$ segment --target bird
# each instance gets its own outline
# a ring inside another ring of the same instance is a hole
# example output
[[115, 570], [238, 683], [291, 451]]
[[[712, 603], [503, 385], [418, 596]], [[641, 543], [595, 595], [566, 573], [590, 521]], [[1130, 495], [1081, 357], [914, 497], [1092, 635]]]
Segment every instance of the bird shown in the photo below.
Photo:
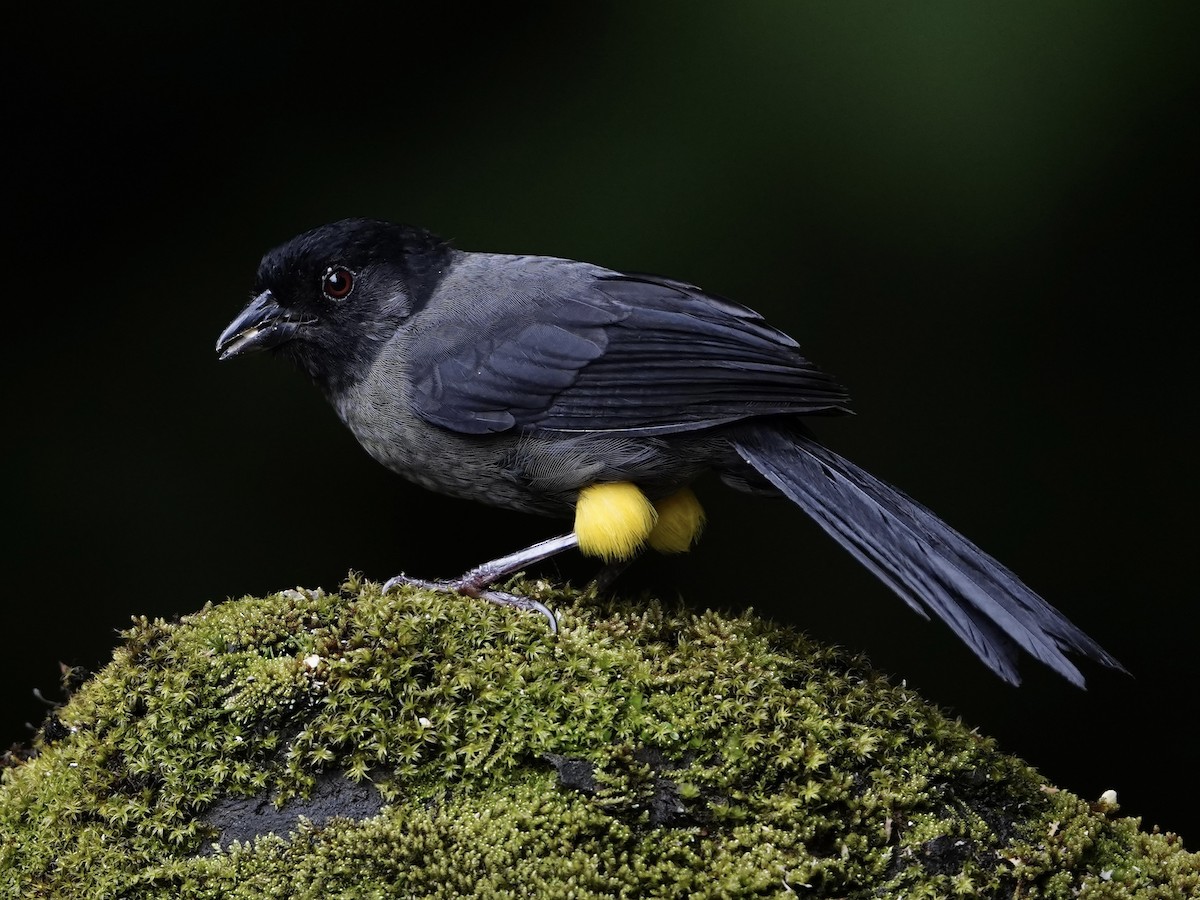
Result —
[[286, 241], [262, 255], [250, 301], [219, 337], [216, 348], [221, 360], [267, 349], [305, 371], [369, 455], [392, 471], [433, 492], [570, 521], [572, 530], [477, 567], [457, 579], [431, 582], [399, 575], [384, 586], [413, 582], [542, 613], [555, 630], [555, 614], [536, 600], [494, 589], [503, 577], [573, 548], [617, 571], [648, 548], [665, 553], [687, 552], [701, 536], [706, 516], [691, 484], [708, 472], [739, 492], [788, 498], [921, 617], [937, 616], [1003, 681], [1019, 685], [1018, 662], [1026, 653], [1082, 689], [1086, 679], [1069, 654], [1124, 672], [1120, 662], [1006, 568], [918, 502], [823, 445], [808, 426], [812, 418], [850, 413], [847, 389], [803, 356], [796, 341], [749, 308], [680, 280], [625, 272], [563, 258], [463, 251], [421, 227], [354, 217], [322, 225]]

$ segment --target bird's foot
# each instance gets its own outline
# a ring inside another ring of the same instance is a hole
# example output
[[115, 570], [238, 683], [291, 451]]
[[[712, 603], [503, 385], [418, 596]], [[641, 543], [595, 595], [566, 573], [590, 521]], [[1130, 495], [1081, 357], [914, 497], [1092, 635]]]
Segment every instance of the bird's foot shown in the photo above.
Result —
[[402, 573], [388, 580], [383, 587], [383, 592], [387, 593], [402, 585], [410, 585], [430, 590], [447, 593], [454, 593], [529, 612], [537, 612], [545, 618], [553, 635], [558, 633], [558, 621], [553, 611], [540, 601], [503, 591], [485, 589], [489, 581], [482, 581], [480, 569], [474, 569], [457, 579], [438, 581], [433, 581], [408, 577]]
[[578, 540], [573, 532], [540, 542], [515, 553], [484, 563], [456, 579], [444, 581], [432, 581], [410, 578], [402, 573], [387, 581], [382, 589], [385, 593], [401, 585], [411, 585], [442, 592], [457, 593], [486, 600], [495, 604], [539, 613], [546, 618], [552, 633], [558, 634], [558, 621], [553, 611], [539, 601], [506, 592], [488, 589], [489, 586], [529, 565], [578, 546]]

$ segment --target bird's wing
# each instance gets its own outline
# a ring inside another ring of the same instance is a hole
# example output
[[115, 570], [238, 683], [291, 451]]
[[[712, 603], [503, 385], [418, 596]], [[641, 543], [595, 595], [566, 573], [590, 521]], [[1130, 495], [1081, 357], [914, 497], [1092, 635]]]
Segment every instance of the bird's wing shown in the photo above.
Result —
[[636, 432], [649, 435], [691, 431], [759, 415], [842, 412], [849, 402], [844, 388], [801, 356], [794, 340], [767, 325], [757, 313], [678, 281], [625, 274], [564, 262], [570, 277], [535, 278], [496, 289], [498, 295], [476, 298], [489, 309], [474, 312], [475, 328], [450, 339], [421, 341], [410, 357], [415, 412], [429, 422], [461, 433], [482, 434], [508, 430]]

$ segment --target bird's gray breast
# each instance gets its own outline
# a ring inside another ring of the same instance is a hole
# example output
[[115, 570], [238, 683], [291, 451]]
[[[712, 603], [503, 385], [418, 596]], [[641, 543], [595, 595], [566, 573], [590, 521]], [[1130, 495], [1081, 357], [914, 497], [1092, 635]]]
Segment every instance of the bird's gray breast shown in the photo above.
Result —
[[518, 489], [505, 465], [509, 449], [516, 441], [515, 437], [500, 435], [476, 440], [427, 423], [413, 411], [411, 400], [412, 391], [404, 345], [407, 335], [400, 334], [380, 355], [362, 380], [332, 400], [338, 415], [363, 447], [375, 460], [409, 480], [433, 491], [505, 506], [525, 507]]

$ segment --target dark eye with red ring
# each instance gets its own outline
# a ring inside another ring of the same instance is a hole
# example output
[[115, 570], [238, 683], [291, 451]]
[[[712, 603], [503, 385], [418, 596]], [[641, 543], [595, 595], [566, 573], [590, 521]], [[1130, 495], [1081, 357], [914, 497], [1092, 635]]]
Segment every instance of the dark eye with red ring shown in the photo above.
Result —
[[325, 297], [331, 300], [341, 300], [345, 298], [352, 292], [354, 285], [354, 274], [347, 269], [342, 267], [330, 267], [322, 278], [322, 289]]

